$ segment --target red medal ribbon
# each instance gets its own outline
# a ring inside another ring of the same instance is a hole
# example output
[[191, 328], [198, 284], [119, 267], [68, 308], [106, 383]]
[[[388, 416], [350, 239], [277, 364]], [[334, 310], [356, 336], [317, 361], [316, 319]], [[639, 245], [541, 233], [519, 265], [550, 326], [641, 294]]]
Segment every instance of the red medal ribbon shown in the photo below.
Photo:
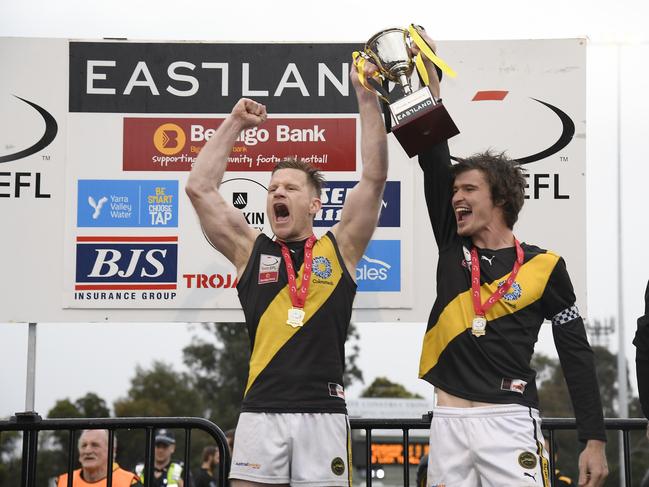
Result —
[[317, 239], [315, 235], [312, 234], [305, 243], [304, 250], [304, 260], [303, 265], [304, 267], [301, 286], [298, 291], [296, 281], [296, 277], [292, 260], [287, 246], [283, 241], [276, 240], [281, 247], [282, 255], [286, 266], [289, 285], [289, 294], [294, 308], [303, 309], [307, 296], [312, 270], [312, 265], [313, 255], [312, 250]]
[[488, 310], [499, 300], [504, 296], [511, 287], [524, 261], [524, 253], [518, 240], [515, 239], [516, 252], [517, 257], [510, 275], [503, 285], [498, 288], [487, 300], [484, 304], [481, 303], [480, 282], [480, 265], [477, 250], [475, 246], [471, 248], [471, 275], [472, 297], [475, 315], [481, 317], [485, 317]]

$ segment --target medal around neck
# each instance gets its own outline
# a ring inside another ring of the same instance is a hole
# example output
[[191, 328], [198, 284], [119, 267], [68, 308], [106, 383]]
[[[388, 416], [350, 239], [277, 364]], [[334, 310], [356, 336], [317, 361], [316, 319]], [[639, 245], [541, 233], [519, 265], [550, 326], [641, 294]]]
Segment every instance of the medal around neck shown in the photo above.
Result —
[[304, 321], [305, 313], [303, 309], [297, 308], [289, 308], [288, 313], [288, 319], [285, 323], [295, 328], [303, 327]]
[[474, 336], [479, 337], [485, 335], [486, 333], [487, 319], [483, 316], [475, 316], [472, 322], [472, 327], [471, 331]]

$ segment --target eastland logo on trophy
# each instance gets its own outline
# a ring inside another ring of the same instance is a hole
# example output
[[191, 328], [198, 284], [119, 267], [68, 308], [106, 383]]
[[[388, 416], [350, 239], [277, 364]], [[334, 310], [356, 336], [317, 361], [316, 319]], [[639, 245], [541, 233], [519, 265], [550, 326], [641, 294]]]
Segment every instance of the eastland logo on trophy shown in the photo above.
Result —
[[[361, 82], [365, 88], [376, 93], [389, 106], [391, 130], [410, 158], [439, 142], [457, 135], [459, 131], [440, 99], [435, 98], [429, 87], [429, 77], [424, 64], [423, 57], [428, 59], [434, 64], [441, 81], [442, 72], [454, 78], [456, 73], [442, 60], [437, 56], [413, 24], [408, 29], [392, 28], [381, 31], [370, 38], [365, 45], [363, 52], [353, 52], [353, 58]], [[366, 78], [362, 72], [365, 62], [372, 62], [378, 69], [373, 78]], [[419, 89], [413, 89], [413, 75], [416, 69], [419, 79]], [[390, 92], [386, 89], [389, 81], [396, 85]], [[417, 47], [418, 53], [413, 56], [413, 46]]]

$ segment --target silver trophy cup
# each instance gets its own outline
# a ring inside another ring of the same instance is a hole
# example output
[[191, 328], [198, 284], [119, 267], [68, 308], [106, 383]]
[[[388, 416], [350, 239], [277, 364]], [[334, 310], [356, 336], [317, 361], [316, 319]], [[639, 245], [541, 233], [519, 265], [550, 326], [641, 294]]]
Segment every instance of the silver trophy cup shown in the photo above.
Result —
[[429, 88], [425, 86], [415, 91], [413, 88], [412, 79], [415, 64], [410, 47], [413, 43], [407, 30], [398, 28], [391, 28], [382, 31], [371, 37], [365, 45], [364, 53], [378, 68], [381, 78], [399, 85], [404, 95], [395, 100], [395, 96], [390, 95], [391, 130], [406, 152], [411, 157], [430, 147], [459, 133], [458, 129], [440, 100], [436, 100]]

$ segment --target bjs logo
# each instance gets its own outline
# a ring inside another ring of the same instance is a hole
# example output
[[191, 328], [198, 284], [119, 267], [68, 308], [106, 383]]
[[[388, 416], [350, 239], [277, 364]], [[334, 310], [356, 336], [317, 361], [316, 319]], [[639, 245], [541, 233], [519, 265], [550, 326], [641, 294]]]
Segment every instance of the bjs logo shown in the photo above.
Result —
[[356, 279], [359, 292], [393, 292], [400, 291], [400, 240], [371, 240], [356, 269]]
[[76, 289], [177, 289], [177, 237], [77, 237], [76, 262]]

